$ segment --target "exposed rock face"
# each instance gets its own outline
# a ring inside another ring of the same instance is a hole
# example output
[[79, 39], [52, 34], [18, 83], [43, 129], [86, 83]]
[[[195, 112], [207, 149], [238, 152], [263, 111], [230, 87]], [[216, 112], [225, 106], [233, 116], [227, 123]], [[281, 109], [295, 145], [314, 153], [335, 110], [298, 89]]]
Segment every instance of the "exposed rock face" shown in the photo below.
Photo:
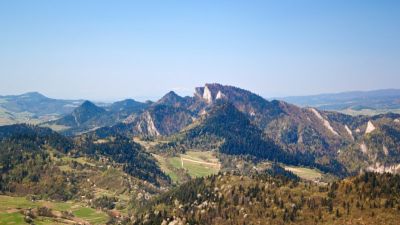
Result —
[[213, 103], [213, 96], [211, 92], [207, 86], [205, 86], [203, 95], [203, 99], [209, 104]]
[[218, 90], [224, 87], [223, 86], [219, 84], [205, 84], [205, 86], [203, 87], [199, 87], [195, 89], [195, 98], [196, 96], [198, 97], [204, 101], [209, 105], [215, 102], [215, 100], [223, 98], [222, 97], [222, 93], [219, 93], [222, 91]]
[[218, 91], [217, 96], [216, 94], [216, 99], [222, 99], [226, 97], [224, 94], [223, 95], [221, 91]]
[[[395, 121], [400, 121], [400, 115], [392, 114], [380, 115], [371, 117], [365, 116], [354, 117], [340, 113], [318, 110], [314, 108], [303, 108], [281, 101], [269, 101], [249, 91], [234, 87], [217, 84], [205, 84], [205, 86], [196, 88], [193, 97], [182, 97], [173, 92], [168, 93], [138, 116], [131, 116], [127, 125], [132, 135], [157, 136], [171, 135], [181, 131], [189, 125], [197, 126], [201, 119], [210, 115], [217, 105], [228, 103], [238, 110], [244, 117], [250, 121], [251, 125], [259, 129], [263, 138], [270, 139], [281, 148], [290, 153], [297, 152], [312, 154], [317, 160], [336, 159], [345, 155], [341, 160], [351, 160], [363, 165], [363, 169], [378, 162], [382, 165], [394, 165], [400, 162], [399, 149], [400, 125]], [[226, 122], [238, 122], [231, 118], [226, 118]]]
[[159, 136], [160, 134], [160, 133], [155, 126], [152, 116], [151, 117], [150, 112], [146, 111], [141, 117], [143, 119], [137, 121], [139, 122], [136, 125], [136, 127], [139, 133], [148, 135], [149, 136]]
[[373, 125], [371, 121], [368, 121], [367, 127], [365, 131], [365, 134], [369, 134], [370, 133], [376, 129], [374, 125]]
[[387, 147], [383, 144], [383, 151], [386, 157], [387, 156], [389, 155], [389, 151]]
[[353, 140], [354, 140], [354, 137], [352, 132], [348, 126], [346, 124], [345, 127], [346, 130]]
[[335, 135], [339, 136], [339, 134], [333, 129], [328, 120], [324, 119], [321, 115], [315, 108], [311, 108], [310, 110], [316, 115], [318, 119], [320, 119], [323, 123], [324, 126], [331, 132]]
[[365, 143], [361, 143], [363, 144], [360, 144], [360, 149], [362, 153], [367, 154], [368, 154], [368, 149]]
[[370, 165], [366, 170], [368, 171], [380, 173], [400, 173], [400, 164], [389, 165], [385, 165], [381, 164], [378, 162], [377, 161], [374, 165]]
[[167, 105], [155, 105], [147, 110], [140, 116], [132, 122], [131, 126], [135, 127], [136, 131], [135, 133], [139, 135], [150, 136], [170, 135], [178, 132], [182, 129], [194, 121], [191, 112], [179, 107], [175, 107]]

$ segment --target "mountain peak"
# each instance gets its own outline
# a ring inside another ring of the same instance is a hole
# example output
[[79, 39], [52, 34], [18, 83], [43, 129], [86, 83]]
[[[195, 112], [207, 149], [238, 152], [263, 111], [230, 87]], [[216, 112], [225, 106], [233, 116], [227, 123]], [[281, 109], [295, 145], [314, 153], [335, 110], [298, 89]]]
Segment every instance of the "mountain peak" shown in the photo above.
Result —
[[195, 96], [199, 97], [206, 101], [209, 104], [213, 103], [216, 99], [222, 98], [223, 95], [222, 90], [223, 89], [230, 86], [226, 86], [216, 83], [206, 83], [204, 87], [197, 87], [195, 90]]
[[256, 100], [259, 101], [267, 101], [260, 96], [249, 91], [236, 87], [227, 85], [223, 85], [218, 83], [207, 83], [202, 87], [197, 87], [195, 90], [195, 96], [202, 99], [209, 104], [213, 104], [216, 100], [220, 99], [224, 99], [229, 101], [236, 102], [237, 100], [241, 100], [246, 101], [250, 99]]
[[123, 112], [129, 114], [136, 112], [138, 112], [146, 107], [148, 105], [145, 103], [139, 102], [133, 99], [126, 99], [121, 101], [115, 102], [110, 106], [109, 105], [109, 110], [113, 112]]
[[177, 93], [176, 95], [176, 92], [172, 91], [169, 91], [164, 97], [168, 97], [181, 98], [181, 95], [180, 97]]
[[90, 101], [86, 100], [82, 103], [82, 104], [73, 111], [73, 114], [77, 115], [84, 114], [88, 114], [92, 115], [95, 114], [99, 114], [105, 112], [105, 109], [102, 108], [96, 105]]
[[170, 91], [160, 99], [157, 103], [158, 104], [162, 104], [174, 106], [181, 106], [184, 102], [184, 98], [180, 96], [173, 91]]
[[140, 104], [144, 104], [133, 99], [123, 99], [125, 100], [118, 101], [113, 103], [112, 105], [124, 106], [135, 105]]
[[25, 93], [19, 96], [19, 97], [26, 98], [30, 98], [43, 99], [47, 99], [47, 97], [42, 94], [38, 92], [28, 92], [26, 93]]
[[95, 104], [88, 100], [85, 100], [80, 106], [80, 107], [84, 108], [99, 107], [95, 105]]

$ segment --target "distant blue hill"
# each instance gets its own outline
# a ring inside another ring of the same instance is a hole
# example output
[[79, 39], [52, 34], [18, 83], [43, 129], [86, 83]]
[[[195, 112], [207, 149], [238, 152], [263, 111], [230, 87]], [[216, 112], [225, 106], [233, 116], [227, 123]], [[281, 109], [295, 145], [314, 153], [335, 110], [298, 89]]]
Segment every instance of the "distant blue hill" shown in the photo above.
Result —
[[363, 91], [357, 91], [337, 93], [305, 96], [293, 96], [281, 98], [277, 98], [280, 100], [286, 101], [293, 104], [301, 106], [307, 106], [316, 107], [320, 109], [327, 110], [344, 110], [348, 109], [357, 110], [367, 109], [376, 110], [389, 110], [400, 109], [400, 89], [381, 89], [383, 90]]

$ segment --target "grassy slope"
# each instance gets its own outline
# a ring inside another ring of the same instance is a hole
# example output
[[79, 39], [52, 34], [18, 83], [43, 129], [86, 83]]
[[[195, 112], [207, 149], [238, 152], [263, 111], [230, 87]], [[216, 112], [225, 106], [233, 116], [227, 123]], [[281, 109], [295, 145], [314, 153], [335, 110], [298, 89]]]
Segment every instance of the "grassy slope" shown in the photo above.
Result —
[[[20, 210], [45, 206], [52, 209], [54, 211], [71, 211], [74, 215], [76, 217], [92, 224], [103, 224], [108, 221], [108, 216], [106, 213], [87, 207], [81, 203], [73, 202], [72, 201], [66, 202], [34, 201], [34, 202], [29, 200], [24, 197], [15, 197], [0, 195], [0, 224], [25, 224], [23, 216], [20, 212]], [[35, 220], [35, 224], [55, 224], [54, 220], [50, 218], [44, 218], [40, 217]]]
[[[176, 171], [178, 169], [183, 169], [187, 170], [187, 173], [192, 177], [202, 177], [218, 173], [219, 169], [218, 163], [219, 164], [218, 160], [213, 152], [205, 152], [189, 151], [184, 154], [182, 154], [178, 157], [166, 157], [159, 155], [153, 154], [158, 161], [161, 168], [167, 175], [169, 175], [174, 182], [179, 182], [180, 180], [179, 176]], [[182, 165], [182, 159], [183, 161], [183, 168]], [[210, 165], [214, 163], [216, 165]]]
[[315, 169], [313, 169], [301, 167], [285, 166], [284, 169], [292, 172], [301, 178], [307, 180], [315, 181], [321, 179], [323, 175], [321, 172]]

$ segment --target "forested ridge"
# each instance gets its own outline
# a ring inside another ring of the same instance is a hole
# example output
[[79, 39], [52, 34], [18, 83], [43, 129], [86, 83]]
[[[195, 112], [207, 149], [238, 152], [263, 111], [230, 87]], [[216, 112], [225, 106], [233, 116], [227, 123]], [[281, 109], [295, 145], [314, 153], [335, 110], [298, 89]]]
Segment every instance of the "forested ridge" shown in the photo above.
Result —
[[265, 174], [257, 174], [248, 177], [229, 173], [214, 175], [207, 178], [195, 179], [163, 195], [151, 202], [145, 210], [137, 216], [134, 224], [166, 224], [173, 221], [179, 224], [303, 224], [344, 224], [348, 223], [363, 224], [396, 224], [400, 218], [400, 175], [368, 173], [352, 178], [323, 185], [280, 177], [276, 177]]

